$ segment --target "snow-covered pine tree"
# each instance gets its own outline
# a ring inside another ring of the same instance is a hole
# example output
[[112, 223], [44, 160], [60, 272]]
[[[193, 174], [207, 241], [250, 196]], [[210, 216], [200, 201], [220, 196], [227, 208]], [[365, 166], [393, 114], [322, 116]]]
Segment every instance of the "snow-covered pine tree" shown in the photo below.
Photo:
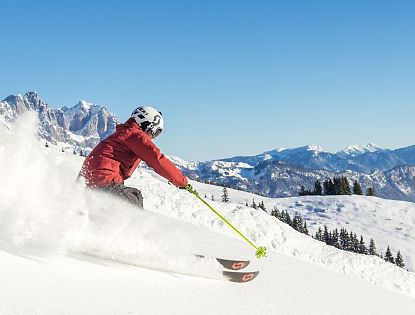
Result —
[[404, 262], [401, 254], [399, 250], [398, 250], [396, 259], [395, 260], [395, 264], [399, 267], [403, 268], [405, 267], [405, 263]]
[[341, 228], [339, 238], [340, 244], [340, 248], [347, 251], [350, 247], [350, 241], [348, 233], [346, 229], [345, 228]]
[[359, 253], [362, 254], [367, 254], [368, 252], [367, 248], [364, 241], [363, 237], [361, 234], [359, 245]]
[[290, 226], [292, 226], [292, 220], [290, 215], [286, 209], [284, 216], [284, 222]]
[[277, 218], [278, 219], [280, 219], [281, 214], [279, 210], [275, 205], [274, 208], [271, 212], [271, 215]]
[[388, 245], [384, 258], [384, 260], [391, 263], [395, 263], [394, 259], [389, 246]]
[[222, 200], [222, 202], [227, 203], [229, 202], [229, 196], [227, 190], [227, 189], [225, 186], [223, 189]]
[[301, 216], [296, 212], [293, 219], [292, 226], [294, 229], [300, 232], [302, 232], [303, 224]]
[[323, 231], [322, 230], [320, 226], [315, 234], [315, 239], [319, 240], [320, 241], [324, 241]]
[[359, 242], [355, 233], [351, 232], [350, 233], [350, 244], [349, 251], [351, 251], [357, 253], [359, 252]]
[[308, 230], [306, 221], [304, 219], [303, 232], [304, 234], [309, 235], [309, 231]]
[[371, 237], [368, 251], [369, 256], [370, 255], [378, 255], [376, 251], [376, 246], [374, 241]]
[[331, 245], [337, 248], [341, 248], [341, 246], [339, 240], [339, 235], [337, 227], [333, 232], [332, 234]]
[[325, 225], [324, 224], [323, 240], [325, 243], [329, 245], [330, 243], [330, 237], [327, 226]]

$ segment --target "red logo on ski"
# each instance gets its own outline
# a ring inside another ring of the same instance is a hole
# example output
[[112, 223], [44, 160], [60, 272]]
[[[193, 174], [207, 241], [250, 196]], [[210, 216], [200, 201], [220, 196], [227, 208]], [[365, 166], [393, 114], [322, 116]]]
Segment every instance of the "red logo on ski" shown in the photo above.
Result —
[[241, 279], [243, 282], [250, 281], [254, 279], [256, 275], [253, 273], [247, 273], [249, 274], [244, 274]]
[[231, 267], [232, 270], [239, 270], [245, 268], [245, 263], [243, 262], [234, 262]]

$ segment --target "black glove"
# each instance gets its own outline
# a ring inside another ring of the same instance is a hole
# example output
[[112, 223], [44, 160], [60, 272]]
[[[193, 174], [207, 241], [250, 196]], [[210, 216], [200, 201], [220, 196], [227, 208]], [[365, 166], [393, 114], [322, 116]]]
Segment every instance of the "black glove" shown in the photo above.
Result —
[[188, 183], [187, 185], [183, 187], [179, 187], [180, 189], [184, 189], [190, 192], [194, 191], [193, 187]]

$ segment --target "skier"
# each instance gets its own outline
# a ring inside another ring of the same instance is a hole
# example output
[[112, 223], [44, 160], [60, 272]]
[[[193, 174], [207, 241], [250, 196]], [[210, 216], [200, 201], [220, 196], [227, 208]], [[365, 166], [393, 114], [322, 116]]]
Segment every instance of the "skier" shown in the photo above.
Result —
[[159, 148], [151, 141], [162, 133], [164, 124], [162, 113], [151, 107], [147, 106], [143, 106], [136, 109], [125, 123], [116, 126], [116, 131], [97, 145], [86, 158], [77, 179], [83, 178], [88, 187], [95, 188], [115, 194], [120, 197], [143, 209], [143, 197], [140, 190], [132, 187], [124, 186], [124, 181], [129, 178], [142, 160], [150, 167], [177, 187], [185, 189], [188, 184], [188, 180], [172, 162], [160, 152]]

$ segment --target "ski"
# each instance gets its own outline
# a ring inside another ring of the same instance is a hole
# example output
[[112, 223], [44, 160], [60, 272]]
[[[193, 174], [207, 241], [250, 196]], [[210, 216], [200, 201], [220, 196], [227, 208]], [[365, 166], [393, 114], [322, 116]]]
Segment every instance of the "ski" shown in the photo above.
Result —
[[243, 272], [227, 271], [223, 271], [223, 275], [228, 281], [240, 283], [248, 282], [253, 280], [258, 276], [259, 272], [260, 271], [248, 272]]
[[231, 260], [219, 258], [216, 258], [217, 261], [225, 268], [230, 270], [234, 270], [234, 271], [243, 269], [249, 265], [251, 261], [247, 260]]
[[[243, 269], [249, 265], [251, 261], [247, 260], [235, 260], [219, 258], [215, 257], [216, 261], [223, 266], [223, 268], [235, 271]], [[195, 255], [196, 257], [201, 258], [208, 258], [207, 256], [201, 255]]]

